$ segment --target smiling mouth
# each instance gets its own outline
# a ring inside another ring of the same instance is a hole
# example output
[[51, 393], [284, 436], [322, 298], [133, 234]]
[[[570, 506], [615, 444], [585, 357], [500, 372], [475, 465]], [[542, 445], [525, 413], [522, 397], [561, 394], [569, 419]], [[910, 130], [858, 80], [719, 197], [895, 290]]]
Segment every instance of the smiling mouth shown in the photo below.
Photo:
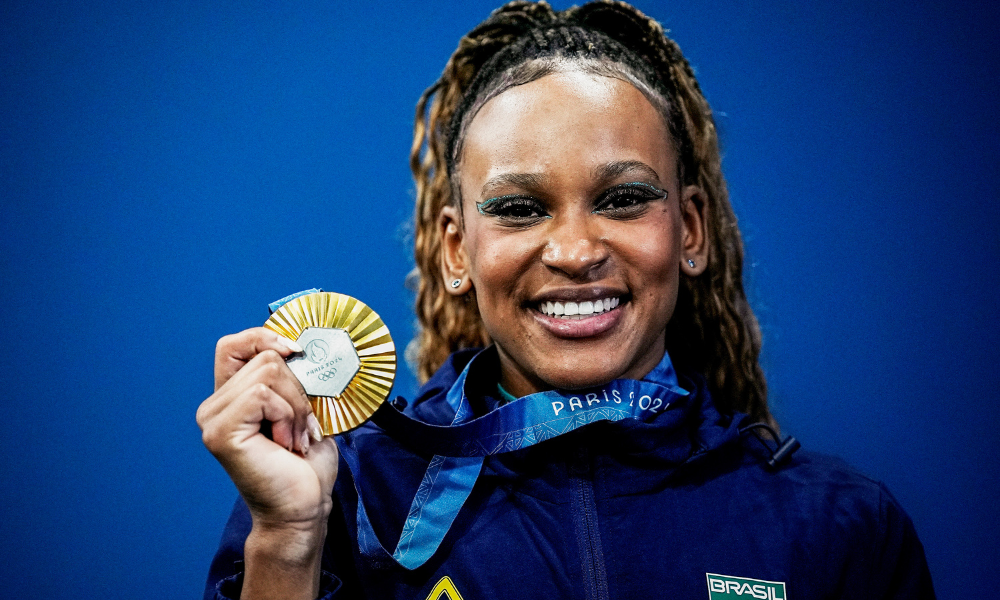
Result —
[[571, 301], [562, 302], [558, 301], [547, 301], [539, 303], [537, 310], [546, 316], [559, 319], [574, 320], [583, 319], [613, 310], [621, 304], [621, 297], [615, 296], [596, 300], [579, 302]]

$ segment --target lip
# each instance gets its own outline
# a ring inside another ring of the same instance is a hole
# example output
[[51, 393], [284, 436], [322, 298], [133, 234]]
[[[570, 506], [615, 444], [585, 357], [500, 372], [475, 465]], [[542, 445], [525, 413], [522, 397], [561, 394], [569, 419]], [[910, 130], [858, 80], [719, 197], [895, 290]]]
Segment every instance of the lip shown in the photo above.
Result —
[[[616, 327], [623, 317], [624, 313], [623, 309], [631, 303], [623, 301], [620, 305], [609, 311], [578, 319], [566, 319], [548, 316], [534, 308], [530, 309], [534, 318], [543, 328], [556, 337], [570, 339], [577, 339], [598, 336]], [[567, 299], [563, 295], [560, 299]]]

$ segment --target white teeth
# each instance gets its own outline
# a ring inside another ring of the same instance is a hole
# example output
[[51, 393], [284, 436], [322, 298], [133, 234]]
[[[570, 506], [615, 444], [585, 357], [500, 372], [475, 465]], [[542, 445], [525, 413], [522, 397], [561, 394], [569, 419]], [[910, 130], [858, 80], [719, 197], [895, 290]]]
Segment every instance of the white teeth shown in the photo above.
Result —
[[573, 302], [557, 302], [547, 301], [539, 304], [538, 310], [544, 314], [551, 317], [558, 317], [578, 319], [605, 312], [613, 309], [620, 305], [620, 300], [617, 296], [593, 301]]

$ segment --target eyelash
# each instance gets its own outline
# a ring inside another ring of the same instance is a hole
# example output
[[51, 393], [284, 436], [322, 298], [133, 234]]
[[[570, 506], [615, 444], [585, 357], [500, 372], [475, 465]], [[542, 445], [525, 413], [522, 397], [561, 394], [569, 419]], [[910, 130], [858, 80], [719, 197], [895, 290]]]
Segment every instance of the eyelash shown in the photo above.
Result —
[[[638, 182], [631, 182], [616, 186], [606, 191], [598, 200], [593, 213], [602, 212], [606, 214], [610, 213], [616, 216], [631, 216], [639, 212], [650, 202], [661, 199], [665, 199], [668, 195], [666, 191], [646, 183]], [[628, 200], [628, 204], [624, 206], [610, 206], [620, 200]]]
[[[516, 222], [520, 224], [529, 221], [533, 221], [543, 218], [552, 218], [544, 212], [544, 207], [533, 197], [513, 194], [488, 199], [476, 205], [480, 214], [496, 217], [506, 221]], [[536, 215], [518, 215], [513, 213], [519, 209], [533, 211]]]
[[[601, 213], [615, 217], [623, 217], [636, 216], [649, 202], [667, 197], [668, 192], [649, 184], [637, 181], [618, 185], [602, 193], [595, 203], [594, 213]], [[491, 198], [476, 204], [477, 209], [480, 214], [497, 218], [510, 224], [524, 226], [532, 224], [544, 218], [552, 218], [546, 212], [542, 203], [530, 196], [512, 194]], [[622, 200], [627, 200], [628, 204], [624, 206], [612, 206]], [[516, 214], [521, 211], [529, 211], [535, 214]]]

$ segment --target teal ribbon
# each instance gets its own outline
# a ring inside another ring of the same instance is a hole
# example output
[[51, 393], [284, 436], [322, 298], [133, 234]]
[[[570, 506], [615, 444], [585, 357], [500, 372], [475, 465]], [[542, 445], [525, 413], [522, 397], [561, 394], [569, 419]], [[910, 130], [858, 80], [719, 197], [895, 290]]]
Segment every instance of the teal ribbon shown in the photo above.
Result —
[[292, 300], [299, 297], [324, 291], [322, 289], [312, 288], [307, 290], [302, 291], [292, 294], [273, 302], [268, 305], [269, 311], [272, 315], [276, 311], [283, 305]]

